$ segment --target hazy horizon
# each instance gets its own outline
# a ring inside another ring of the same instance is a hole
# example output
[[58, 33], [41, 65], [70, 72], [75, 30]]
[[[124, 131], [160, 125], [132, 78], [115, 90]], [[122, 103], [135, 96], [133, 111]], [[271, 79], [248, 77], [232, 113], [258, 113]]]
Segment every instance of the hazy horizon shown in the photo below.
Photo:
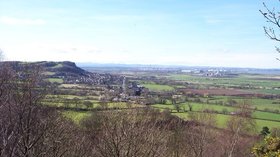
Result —
[[196, 67], [201, 68], [236, 68], [247, 69], [247, 68], [252, 69], [256, 69], [273, 70], [280, 70], [280, 68], [276, 67], [277, 68], [268, 68], [270, 67], [265, 68], [247, 67], [243, 67], [225, 66], [217, 66], [199, 65], [182, 65], [176, 64], [178, 65], [172, 64], [135, 64], [117, 63], [102, 63], [84, 62], [75, 62], [77, 66], [82, 67], [104, 67], [138, 67], [136, 66], [145, 67], [164, 67], [171, 68], [176, 67], [185, 68], [183, 67], [189, 68], [187, 67], [192, 68]]
[[[35, 61], [62, 61], [67, 60], [79, 63], [124, 64], [195, 66], [231, 67], [260, 68], [278, 68], [280, 64], [276, 59], [279, 55], [274, 48], [278, 43], [270, 40], [264, 35], [263, 26], [268, 25], [258, 10], [264, 7], [261, 0], [253, 1], [231, 0], [227, 1], [217, 0], [210, 1], [204, 0], [195, 1], [173, 0], [145, 0], [141, 1], [119, 0], [106, 0], [102, 1], [96, 0], [90, 1], [80, 0], [50, 0], [46, 1], [42, 0], [0, 0], [0, 47], [4, 52], [6, 60]], [[269, 7], [277, 6], [277, 0], [267, 2]]]

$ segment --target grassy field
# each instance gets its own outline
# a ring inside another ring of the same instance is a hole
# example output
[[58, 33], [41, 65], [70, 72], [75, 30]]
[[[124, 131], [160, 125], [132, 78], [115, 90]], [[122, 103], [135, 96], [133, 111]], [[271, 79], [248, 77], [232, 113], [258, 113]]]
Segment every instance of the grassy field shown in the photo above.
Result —
[[217, 101], [221, 101], [226, 103], [228, 100], [228, 98], [232, 98], [231, 99], [236, 101], [240, 103], [241, 103], [245, 100], [247, 100], [251, 103], [250, 105], [257, 108], [259, 110], [265, 110], [269, 109], [273, 111], [274, 110], [280, 110], [280, 100], [278, 99], [269, 99], [257, 98], [253, 98], [245, 99], [241, 97], [237, 97], [221, 96], [216, 96], [210, 99], [209, 100], [210, 103], [216, 103]]
[[267, 94], [280, 94], [280, 90], [278, 89], [253, 89], [255, 90], [250, 90], [256, 93]]
[[[90, 112], [78, 111], [63, 111], [62, 114], [67, 118], [71, 119], [74, 123], [79, 125], [81, 120], [86, 117], [90, 116]], [[280, 126], [280, 123], [278, 122], [262, 120], [258, 120], [257, 118], [256, 123], [256, 133], [260, 132], [263, 126], [266, 126], [270, 128], [275, 128]], [[217, 126], [220, 128], [225, 128], [227, 122], [231, 116], [229, 115], [216, 114], [216, 118]], [[189, 117], [187, 112], [183, 112], [185, 113], [172, 113], [172, 114], [181, 118], [185, 120], [189, 120]], [[203, 113], [195, 113], [198, 114], [205, 114]]]
[[47, 95], [46, 98], [49, 99], [72, 99], [77, 98], [81, 100], [98, 100], [98, 96], [83, 96], [73, 95], [67, 94], [69, 95]]
[[52, 67], [53, 68], [62, 68], [64, 66], [62, 64], [58, 64]]
[[[85, 96], [67, 95], [56, 95], [53, 97], [54, 95], [48, 95], [46, 99], [43, 102], [44, 105], [47, 105], [53, 107], [62, 107], [84, 109], [94, 109], [98, 108], [109, 109], [119, 109], [134, 108], [143, 107], [143, 105], [135, 104], [131, 104], [123, 102], [110, 102], [105, 105], [102, 106], [100, 102], [98, 100], [94, 100], [95, 98], [95, 96]], [[92, 104], [92, 106], [85, 106], [83, 103], [86, 101], [90, 101]], [[74, 101], [75, 98], [78, 98], [77, 101]], [[67, 107], [66, 105], [67, 103]]]
[[[202, 111], [206, 109], [218, 111], [222, 112], [225, 108], [228, 112], [231, 112], [235, 110], [235, 108], [226, 106], [214, 105], [199, 103], [190, 103], [191, 107], [192, 105], [192, 110], [195, 111]], [[175, 112], [175, 107], [172, 105], [167, 105], [159, 104], [155, 104], [157, 105], [153, 105], [153, 107], [165, 109], [165, 108], [174, 110]], [[187, 103], [182, 103], [184, 104], [180, 104], [180, 108], [183, 110], [189, 111], [189, 107]]]
[[[211, 78], [205, 77], [193, 76], [185, 74], [173, 74], [166, 77], [169, 79], [174, 80], [178, 80], [189, 81], [187, 82], [203, 85], [201, 84], [208, 85], [218, 85], [228, 87], [235, 87], [233, 86], [251, 89], [252, 87], [257, 88], [260, 92], [267, 93], [267, 92], [276, 94], [280, 94], [280, 90], [275, 90], [271, 88], [276, 87], [280, 87], [280, 81], [274, 80], [263, 80], [259, 78], [253, 77], [250, 75], [241, 75], [237, 77], [231, 78]], [[258, 90], [252, 90], [252, 91], [256, 91]]]
[[82, 88], [85, 86], [78, 84], [63, 84], [59, 85], [59, 87], [66, 88], [80, 87]]
[[[87, 117], [90, 116], [91, 112], [89, 111], [63, 111], [62, 114], [64, 117], [68, 118], [74, 122], [75, 124], [79, 124], [82, 119]], [[113, 108], [117, 110], [122, 109], [126, 109], [136, 107], [143, 107], [142, 105], [132, 104], [131, 106], [127, 106], [127, 104], [125, 103], [109, 103], [108, 106], [109, 110], [111, 108]], [[96, 107], [100, 107], [98, 104]]]
[[50, 76], [55, 74], [55, 72], [51, 72], [48, 71], [44, 72], [41, 74], [45, 75]]
[[59, 83], [59, 84], [63, 83], [63, 79], [57, 78], [49, 78], [46, 80], [52, 83]]
[[118, 108], [122, 109], [127, 108], [132, 108], [143, 107], [143, 105], [135, 104], [128, 104], [124, 102], [110, 102], [112, 103], [108, 103], [108, 108]]
[[171, 91], [175, 89], [171, 86], [167, 85], [152, 84], [141, 84], [146, 88], [147, 88], [152, 91]]
[[[253, 118], [256, 118], [257, 129], [260, 130], [263, 126], [267, 126], [270, 128], [276, 127], [280, 127], [280, 114], [265, 112], [258, 111], [254, 111], [253, 114]], [[192, 107], [192, 111], [194, 111], [198, 114], [205, 114], [203, 113], [198, 113], [207, 109], [213, 111], [218, 111], [219, 113], [223, 113], [223, 111], [227, 111], [227, 113], [235, 111], [237, 108], [226, 106], [208, 104], [198, 103], [190, 103]], [[159, 104], [151, 105], [155, 108], [162, 110], [167, 109], [171, 110], [173, 114], [179, 117], [187, 120], [188, 118], [189, 107], [187, 103], [180, 105], [181, 109], [180, 113], [177, 113], [174, 106], [169, 104], [167, 105], [161, 104]], [[226, 123], [228, 119], [229, 119], [231, 115], [225, 114], [216, 114], [217, 118], [217, 125], [222, 128], [226, 127]], [[266, 119], [264, 120], [261, 119]]]
[[[255, 118], [264, 119], [271, 120], [280, 121], [280, 114], [266, 112], [256, 111], [253, 113], [253, 117]], [[279, 125], [280, 127], [280, 122]]]
[[[270, 129], [273, 128], [279, 128], [280, 126], [280, 122], [276, 122], [272, 121], [262, 120], [257, 119], [255, 120], [256, 124], [256, 133], [259, 133], [262, 129], [262, 127], [266, 126], [270, 128]], [[216, 118], [217, 126], [220, 128], [226, 128], [227, 126], [227, 122], [231, 116], [229, 115], [216, 114]], [[188, 113], [172, 113], [172, 114], [177, 116], [185, 120], [189, 120]], [[203, 113], [196, 113], [199, 114], [205, 114]]]
[[80, 122], [82, 119], [87, 117], [90, 116], [91, 113], [90, 112], [78, 111], [64, 111], [63, 110], [62, 115], [67, 118], [72, 120], [75, 124], [80, 124]]
[[91, 89], [95, 89], [94, 86], [90, 86], [85, 84], [63, 84], [59, 85], [60, 88], [64, 88], [73, 90], [78, 89], [84, 90]]
[[[190, 103], [192, 107], [192, 111], [202, 111], [206, 110], [213, 111], [218, 111], [219, 113], [228, 114], [237, 110], [239, 108], [234, 107], [218, 105], [209, 104], [199, 103]], [[252, 116], [255, 118], [262, 119], [272, 120], [276, 121], [280, 121], [280, 114], [268, 112], [260, 111], [254, 111]], [[176, 112], [175, 108], [173, 105], [155, 104], [157, 105], [153, 105], [153, 107], [163, 109], [170, 109], [175, 112]], [[180, 104], [181, 111], [189, 111], [189, 107], [187, 103], [183, 103], [185, 104]]]

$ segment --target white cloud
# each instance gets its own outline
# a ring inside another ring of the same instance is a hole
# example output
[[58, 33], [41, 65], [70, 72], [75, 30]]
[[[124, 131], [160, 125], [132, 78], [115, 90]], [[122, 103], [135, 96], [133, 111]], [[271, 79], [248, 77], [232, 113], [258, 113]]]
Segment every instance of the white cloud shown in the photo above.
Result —
[[18, 18], [3, 16], [4, 17], [0, 17], [0, 23], [8, 25], [42, 25], [46, 24], [46, 21], [42, 19], [26, 19]]

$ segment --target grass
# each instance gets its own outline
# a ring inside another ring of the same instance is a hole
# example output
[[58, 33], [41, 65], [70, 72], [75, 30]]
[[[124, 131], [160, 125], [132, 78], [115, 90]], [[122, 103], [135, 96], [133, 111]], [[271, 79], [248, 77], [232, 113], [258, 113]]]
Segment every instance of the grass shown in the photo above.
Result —
[[[82, 119], [87, 117], [90, 116], [91, 112], [77, 111], [63, 111], [62, 114], [65, 117], [71, 120], [76, 124], [79, 125]], [[257, 133], [261, 131], [262, 129], [262, 127], [266, 126], [270, 128], [276, 128], [280, 126], [280, 122], [276, 122], [263, 120], [256, 120], [256, 128]], [[225, 128], [228, 120], [228, 119], [232, 116], [228, 115], [217, 114], [216, 117], [217, 127], [221, 128]], [[181, 118], [185, 120], [189, 120], [188, 113], [186, 112], [182, 113], [172, 113], [172, 114]], [[199, 114], [205, 114], [203, 113], [196, 113]]]
[[60, 68], [64, 66], [62, 64], [58, 64], [52, 67], [53, 68]]
[[[95, 96], [85, 96], [67, 95], [48, 95], [47, 94], [46, 99], [43, 100], [43, 104], [46, 105], [53, 107], [65, 107], [67, 106], [63, 103], [66, 102], [68, 103], [67, 107], [72, 108], [86, 109], [103, 108], [100, 104], [100, 103], [96, 98]], [[111, 108], [119, 109], [132, 108], [143, 107], [143, 105], [137, 104], [128, 104], [124, 102], [111, 102], [107, 104], [106, 108], [110, 109]], [[83, 104], [85, 102], [83, 101], [88, 101], [92, 102], [93, 105], [88, 108]], [[74, 98], [78, 98], [77, 106], [76, 103], [73, 99], [76, 99]]]
[[120, 109], [132, 107], [132, 108], [139, 107], [143, 107], [143, 105], [135, 104], [128, 105], [127, 103], [121, 102], [110, 102], [112, 103], [108, 103], [108, 108], [120, 108]]
[[[250, 98], [252, 99], [247, 99], [250, 101], [252, 106], [257, 108], [259, 110], [266, 110], [268, 109], [273, 111], [274, 110], [280, 110], [280, 100], [278, 99], [271, 99], [255, 98]], [[215, 96], [209, 100], [209, 102], [214, 103], [217, 101], [220, 101], [227, 102], [227, 101], [229, 97], [225, 96]], [[238, 101], [236, 102], [241, 102], [245, 99], [241, 97], [231, 97], [232, 99]]]
[[175, 89], [171, 86], [167, 85], [165, 85], [153, 84], [149, 83], [150, 84], [141, 84], [146, 88], [147, 88], [152, 91], [171, 91]]
[[[260, 120], [259, 119], [255, 120], [256, 122], [256, 133], [259, 133], [265, 125], [266, 126], [270, 128], [270, 129], [273, 128], [279, 128], [280, 126], [280, 122], [269, 121], [265, 120]], [[216, 117], [217, 127], [222, 128], [226, 128], [227, 126], [227, 122], [231, 116], [229, 115], [216, 114]], [[185, 120], [189, 120], [188, 113], [172, 113], [172, 114], [181, 118]], [[199, 114], [205, 114], [203, 113], [196, 113]]]
[[231, 78], [216, 78], [202, 77], [189, 75], [183, 74], [174, 74], [167, 76], [168, 79], [175, 80], [179, 80], [186, 81], [197, 84], [212, 85], [219, 85], [227, 87], [231, 87], [235, 86], [240, 87], [246, 87], [249, 89], [253, 87], [261, 89], [270, 89], [270, 92], [280, 93], [280, 90], [272, 90], [273, 87], [280, 87], [280, 81], [270, 80], [261, 80], [250, 75], [241, 75], [237, 77]]
[[258, 89], [254, 90], [250, 90], [256, 93], [265, 94], [280, 94], [280, 90], [278, 89]]
[[82, 86], [79, 84], [62, 84], [60, 85], [59, 86], [59, 87], [66, 88], [80, 87]]
[[55, 74], [55, 72], [51, 72], [48, 71], [44, 72], [41, 74], [45, 75], [50, 76]]
[[257, 130], [259, 133], [262, 129], [262, 127], [266, 126], [271, 129], [272, 128], [280, 128], [280, 123], [278, 122], [263, 120], [256, 120]]
[[89, 115], [90, 117], [90, 112], [76, 111], [63, 111], [62, 114], [63, 116], [71, 120], [76, 124], [79, 125], [81, 120], [84, 118], [88, 117]]
[[59, 99], [59, 100], [63, 99], [61, 100], [66, 99], [72, 99], [77, 98], [81, 100], [95, 100], [96, 103], [98, 98], [97, 96], [84, 96], [70, 95], [47, 95], [47, 97], [45, 98], [50, 99], [54, 100], [52, 99]]
[[[280, 114], [266, 112], [256, 111], [253, 113], [253, 117], [261, 119], [265, 119], [270, 120], [280, 121]], [[280, 124], [279, 125], [280, 127]]]
[[73, 90], [73, 87], [75, 89], [79, 89], [83, 90], [95, 88], [85, 84], [62, 84], [58, 86], [61, 88], [68, 88]]
[[46, 80], [52, 83], [59, 83], [59, 84], [63, 83], [63, 79], [57, 78], [50, 78], [46, 79]]
[[[280, 122], [276, 122], [280, 120], [280, 114], [272, 113], [268, 112], [256, 111], [254, 112], [253, 113], [253, 117], [258, 119], [255, 119], [257, 127], [257, 130], [260, 131], [264, 125], [270, 128], [276, 127], [280, 128]], [[199, 103], [190, 103], [192, 106], [192, 111], [202, 111], [206, 109], [217, 111], [221, 112], [226, 109], [228, 113], [236, 110], [236, 108], [227, 106], [216, 105]], [[174, 106], [170, 104], [164, 105], [166, 104], [156, 104], [151, 106], [155, 107], [153, 108], [157, 108], [163, 111], [164, 109], [168, 109], [172, 111], [172, 114], [177, 116], [183, 119], [187, 120], [189, 119], [188, 114], [188, 112], [182, 112], [183, 110], [179, 113], [175, 110]], [[228, 120], [231, 116], [231, 115], [220, 114], [216, 114], [217, 126], [221, 128], [225, 128]], [[188, 111], [189, 109], [188, 105], [185, 103], [186, 104], [181, 104], [181, 109], [185, 107], [185, 111]], [[203, 113], [195, 112], [198, 114], [205, 114]], [[262, 120], [262, 119], [266, 119], [267, 120]]]
[[252, 105], [256, 107], [260, 110], [267, 110], [265, 109], [278, 110], [276, 109], [280, 110], [280, 104], [276, 104], [279, 103], [279, 99], [272, 100], [270, 99], [253, 99], [252, 101]]
[[[74, 123], [79, 125], [82, 119], [87, 117], [90, 116], [91, 112], [89, 111], [64, 111], [63, 110], [62, 115], [65, 117], [73, 121]], [[108, 108], [113, 108], [117, 107], [119, 109], [127, 108], [127, 105], [125, 103], [121, 103], [121, 102], [119, 103], [110, 103], [108, 104]], [[132, 104], [131, 108], [132, 107], [142, 107], [142, 105]], [[95, 107], [99, 106], [97, 105], [99, 104], [95, 105]]]
[[92, 106], [90, 106], [89, 108], [86, 106], [82, 104], [84, 103], [81, 102], [76, 105], [76, 104], [72, 102], [73, 103], [68, 103], [67, 107], [64, 103], [52, 102], [45, 102], [42, 104], [52, 107], [65, 107], [74, 109], [92, 109], [100, 107], [101, 106], [97, 103], [95, 103], [93, 102]]
[[[221, 112], [225, 109], [229, 112], [235, 111], [235, 108], [226, 106], [216, 105], [211, 104], [197, 103], [190, 103], [190, 104], [192, 107], [192, 111], [202, 111], [206, 109], [211, 110], [213, 110]], [[170, 109], [175, 110], [174, 106], [172, 105], [157, 104], [152, 106], [156, 108], [160, 108], [164, 109], [166, 108]], [[187, 103], [182, 103], [184, 104], [180, 104], [181, 109], [189, 110], [189, 107]]]
[[62, 107], [65, 105], [63, 103], [55, 102], [56, 103], [48, 102], [44, 102], [43, 100], [42, 104], [47, 106], [54, 107]]

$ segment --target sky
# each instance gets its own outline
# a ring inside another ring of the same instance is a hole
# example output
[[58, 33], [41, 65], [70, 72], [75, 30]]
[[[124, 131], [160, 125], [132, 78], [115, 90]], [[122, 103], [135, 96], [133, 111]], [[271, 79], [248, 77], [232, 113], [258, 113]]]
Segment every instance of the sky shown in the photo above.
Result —
[[262, 2], [265, 1], [269, 6], [279, 8], [280, 4], [278, 0], [180, 0], [0, 0], [0, 49], [4, 52], [5, 60], [32, 61], [67, 61], [94, 63], [100, 63], [164, 65], [209, 66], [267, 68], [280, 68], [280, 62], [275, 59], [280, 55], [274, 48], [280, 44], [269, 39], [264, 35], [263, 26], [268, 25], [258, 10], [263, 8]]

